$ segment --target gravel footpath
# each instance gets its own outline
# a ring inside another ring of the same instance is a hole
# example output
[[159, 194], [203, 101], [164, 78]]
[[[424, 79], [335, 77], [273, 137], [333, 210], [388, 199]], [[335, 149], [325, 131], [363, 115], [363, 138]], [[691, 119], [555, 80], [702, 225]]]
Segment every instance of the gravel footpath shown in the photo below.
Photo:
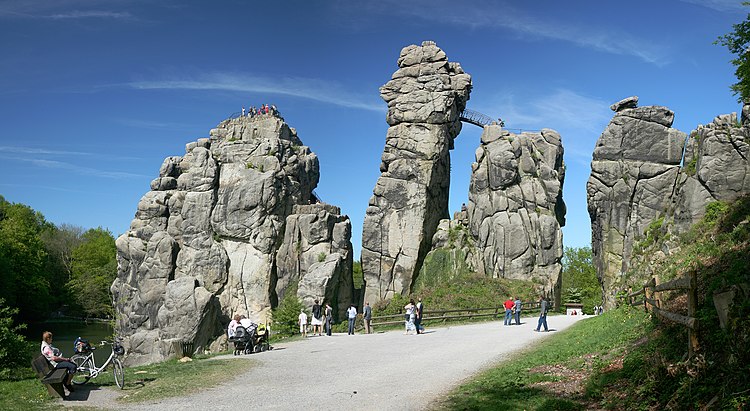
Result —
[[442, 395], [465, 379], [541, 339], [549, 337], [587, 316], [550, 316], [548, 320], [552, 333], [534, 332], [536, 318], [525, 318], [520, 326], [506, 326], [497, 321], [429, 329], [422, 335], [406, 335], [398, 331], [352, 336], [337, 333], [330, 337], [309, 337], [303, 341], [276, 344], [272, 351], [249, 355], [257, 363], [249, 372], [235, 377], [227, 376], [227, 381], [219, 386], [187, 396], [124, 406], [114, 402], [109, 390], [92, 391], [87, 401], [68, 405], [78, 405], [135, 410], [225, 410], [250, 409], [275, 410], [328, 409], [339, 410], [366, 410], [381, 409], [418, 410], [426, 408], [432, 400]]

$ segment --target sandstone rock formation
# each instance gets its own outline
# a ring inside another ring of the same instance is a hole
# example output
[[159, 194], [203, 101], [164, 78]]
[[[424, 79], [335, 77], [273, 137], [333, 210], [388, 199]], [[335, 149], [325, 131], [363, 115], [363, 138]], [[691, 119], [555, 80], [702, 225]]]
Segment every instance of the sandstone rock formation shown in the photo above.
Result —
[[484, 126], [480, 147], [476, 151], [476, 162], [472, 164], [472, 173], [469, 190], [468, 217], [472, 237], [476, 239], [476, 246], [480, 263], [476, 271], [487, 276], [531, 280], [539, 284], [548, 295], [559, 298], [561, 263], [563, 249], [561, 228], [565, 223], [565, 205], [562, 198], [562, 189], [565, 173], [563, 150], [560, 137], [555, 131], [547, 129], [534, 133], [513, 134], [498, 125]]
[[365, 297], [371, 302], [391, 297], [395, 293], [402, 294], [409, 291], [431, 245], [431, 241], [440, 220], [448, 216], [448, 197], [450, 164], [449, 151], [453, 146], [453, 140], [461, 130], [460, 114], [469, 98], [471, 79], [457, 63], [448, 61], [446, 54], [432, 42], [425, 42], [420, 46], [411, 45], [403, 49], [398, 60], [399, 69], [394, 73], [391, 80], [380, 89], [382, 97], [388, 104], [386, 145], [382, 156], [381, 175], [377, 182], [367, 208], [363, 229], [362, 265], [367, 287]]
[[[173, 352], [173, 341], [193, 341], [197, 350], [220, 343], [231, 314], [244, 314], [256, 322], [266, 321], [268, 310], [277, 302], [277, 293], [285, 291], [277, 285], [277, 251], [282, 246], [287, 220], [296, 221], [292, 214], [296, 205], [310, 204], [314, 199], [312, 192], [319, 180], [318, 158], [298, 138], [295, 131], [276, 115], [266, 114], [225, 120], [210, 132], [210, 136], [187, 145], [184, 157], [167, 157], [151, 186], [152, 190], [143, 196], [129, 230], [117, 239], [118, 276], [111, 288], [118, 317], [117, 330], [125, 338], [131, 363], [145, 363], [164, 359]], [[330, 217], [341, 224], [335, 225], [331, 258], [337, 253], [339, 269], [312, 268], [307, 260], [300, 263], [300, 273], [316, 273], [317, 282], [324, 283], [326, 272], [335, 277], [335, 284], [349, 281], [351, 254], [340, 250], [350, 250], [350, 231], [341, 217]], [[296, 220], [304, 220], [310, 211], [305, 208]], [[308, 286], [311, 293], [321, 291]]]
[[632, 264], [633, 249], [651, 223], [664, 221], [669, 226], [666, 230], [676, 233], [684, 232], [704, 215], [707, 203], [718, 200], [730, 201], [750, 192], [750, 182], [748, 178], [750, 153], [748, 124], [738, 124], [736, 114], [719, 116], [709, 126], [700, 126], [687, 137], [683, 132], [670, 128], [675, 114], [664, 106], [636, 107], [638, 97], [631, 97], [611, 106], [617, 112], [597, 143], [592, 162], [592, 173], [587, 186], [589, 212], [592, 223], [592, 245], [594, 261], [602, 287], [605, 306], [614, 307], [616, 292], [641, 284], [643, 278], [624, 275]]
[[588, 208], [592, 224], [592, 248], [595, 265], [603, 288], [605, 307], [611, 307], [615, 301], [611, 290], [623, 287], [621, 272], [625, 272], [635, 242], [650, 223], [664, 213], [669, 205], [678, 174], [686, 135], [671, 127], [675, 114], [667, 108], [658, 106], [634, 107], [638, 97], [626, 99], [630, 104], [615, 103], [611, 108], [618, 111], [596, 143], [591, 166], [592, 173], [587, 184]]
[[287, 219], [283, 243], [277, 254], [277, 274], [276, 292], [280, 301], [284, 297], [286, 288], [293, 283], [297, 284], [297, 295], [306, 306], [312, 306], [318, 298], [322, 305], [324, 296], [335, 310], [334, 320], [343, 320], [346, 309], [353, 300], [352, 268], [353, 256], [351, 241], [351, 222], [347, 216], [342, 216], [338, 207], [325, 204], [295, 205], [293, 213]]
[[[685, 150], [684, 166], [679, 178], [673, 206], [675, 229], [679, 232], [684, 232], [695, 222], [703, 216], [707, 204], [714, 201], [733, 201], [750, 192], [750, 124], [745, 120], [743, 124], [739, 124], [736, 113], [717, 116], [709, 125], [700, 125], [690, 133]], [[744, 111], [750, 106], [745, 106]]]

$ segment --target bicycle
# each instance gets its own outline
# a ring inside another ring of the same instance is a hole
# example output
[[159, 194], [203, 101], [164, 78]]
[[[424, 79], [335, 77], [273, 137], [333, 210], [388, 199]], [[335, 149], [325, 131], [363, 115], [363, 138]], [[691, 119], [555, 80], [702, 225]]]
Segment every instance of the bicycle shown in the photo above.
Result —
[[97, 367], [94, 355], [94, 351], [97, 347], [89, 346], [87, 352], [76, 354], [71, 357], [71, 361], [77, 365], [77, 372], [73, 377], [72, 382], [77, 385], [81, 385], [87, 383], [91, 378], [95, 378], [107, 368], [112, 363], [115, 383], [122, 390], [124, 386], [124, 367], [119, 357], [125, 355], [125, 349], [120, 343], [120, 339], [116, 339], [112, 342], [106, 341], [101, 341], [100, 346], [107, 345], [112, 345], [112, 351], [109, 357], [101, 367]]

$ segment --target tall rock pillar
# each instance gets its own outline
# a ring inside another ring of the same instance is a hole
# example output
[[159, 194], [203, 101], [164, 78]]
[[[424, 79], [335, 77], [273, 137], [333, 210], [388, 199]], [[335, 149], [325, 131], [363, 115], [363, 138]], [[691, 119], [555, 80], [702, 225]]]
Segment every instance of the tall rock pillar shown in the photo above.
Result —
[[471, 77], [463, 71], [458, 63], [448, 61], [446, 54], [432, 42], [423, 42], [421, 46], [412, 45], [403, 49], [398, 60], [399, 69], [393, 74], [392, 79], [381, 88], [381, 96], [388, 104], [387, 121], [389, 125], [381, 165], [381, 175], [376, 184], [366, 212], [363, 230], [361, 259], [366, 285], [365, 299], [373, 301], [389, 298], [396, 293], [408, 293], [431, 246], [431, 241], [440, 220], [448, 217], [448, 200], [450, 176], [449, 150], [453, 148], [453, 141], [461, 129], [460, 114], [464, 109], [471, 90]]
[[555, 303], [559, 308], [563, 249], [561, 228], [565, 223], [566, 208], [562, 196], [562, 191], [565, 172], [561, 139], [557, 132], [547, 129], [534, 133], [513, 134], [498, 125], [484, 126], [480, 147], [476, 151], [476, 161], [473, 165], [469, 194], [468, 214], [469, 224], [481, 262], [477, 272], [494, 277], [531, 280], [540, 285], [544, 293], [554, 298]]
[[605, 307], [614, 307], [617, 292], [627, 287], [624, 274], [627, 270], [634, 244], [642, 235], [651, 222], [666, 215], [677, 185], [686, 137], [685, 133], [671, 128], [675, 114], [665, 107], [657, 106], [637, 107], [638, 97], [630, 97], [612, 105], [615, 115], [596, 143], [591, 166], [592, 172], [587, 184], [588, 210], [591, 218], [593, 259], [602, 288]]

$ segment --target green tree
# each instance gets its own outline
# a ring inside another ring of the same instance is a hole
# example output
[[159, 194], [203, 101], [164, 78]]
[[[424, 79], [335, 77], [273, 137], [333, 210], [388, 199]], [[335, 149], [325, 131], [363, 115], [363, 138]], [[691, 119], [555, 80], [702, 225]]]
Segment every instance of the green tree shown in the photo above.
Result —
[[297, 298], [297, 284], [290, 284], [285, 293], [285, 295], [278, 307], [272, 311], [273, 327], [273, 332], [276, 334], [291, 336], [298, 332], [298, 318], [300, 311], [304, 309], [302, 302]]
[[[750, 47], [750, 14], [748, 14], [744, 21], [733, 25], [733, 32], [720, 36], [715, 43], [727, 47], [730, 52], [736, 56], [731, 62], [736, 68], [735, 74], [738, 80], [738, 82], [730, 86], [734, 94], [738, 96], [738, 102], [750, 102]], [[750, 2], [743, 2], [743, 5], [750, 5]]]
[[563, 273], [562, 288], [564, 291], [563, 300], [573, 302], [572, 299], [578, 299], [584, 306], [583, 312], [590, 314], [593, 313], [593, 307], [602, 304], [602, 293], [600, 285], [598, 281], [595, 268], [592, 259], [592, 251], [590, 247], [574, 248], [566, 247], [564, 251], [563, 264]]
[[67, 284], [75, 301], [87, 316], [102, 317], [111, 317], [113, 313], [110, 287], [117, 274], [116, 250], [115, 239], [109, 231], [100, 227], [95, 229], [90, 229], [83, 234], [81, 244], [72, 251], [71, 278]]
[[47, 222], [42, 214], [23, 204], [9, 203], [0, 195], [0, 285], [0, 297], [6, 300], [8, 307], [15, 307], [19, 309], [19, 317], [25, 320], [39, 319], [48, 312], [53, 299], [50, 293], [56, 293], [51, 288], [49, 274], [45, 270], [48, 256], [40, 234], [46, 230], [54, 229], [53, 225]]
[[19, 367], [27, 367], [29, 359], [25, 349], [28, 344], [20, 334], [20, 331], [25, 328], [25, 324], [14, 325], [13, 316], [18, 315], [19, 309], [8, 307], [3, 299], [0, 297], [0, 380], [6, 379], [13, 375]]

